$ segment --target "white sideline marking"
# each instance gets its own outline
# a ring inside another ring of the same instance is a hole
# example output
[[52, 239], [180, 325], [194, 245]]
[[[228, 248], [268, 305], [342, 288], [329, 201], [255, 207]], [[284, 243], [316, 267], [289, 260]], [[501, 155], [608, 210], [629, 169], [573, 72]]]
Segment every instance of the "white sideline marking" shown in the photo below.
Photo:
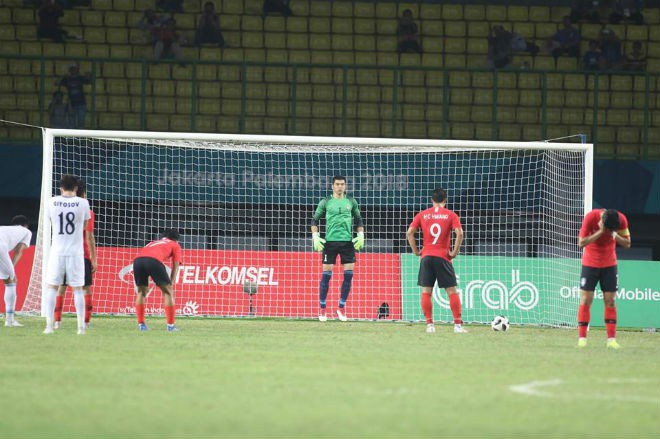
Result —
[[[510, 385], [509, 388], [512, 392], [533, 396], [568, 399], [580, 399], [605, 400], [625, 402], [636, 402], [656, 404], [660, 404], [660, 397], [650, 397], [635, 395], [603, 394], [604, 393], [581, 394], [572, 394], [568, 395], [556, 394], [541, 390], [541, 388], [545, 388], [562, 384], [562, 379], [554, 379], [545, 381], [532, 381], [528, 383], [514, 385]], [[630, 378], [612, 378], [605, 380], [610, 383], [638, 383], [655, 382], [654, 380]]]
[[513, 385], [509, 386], [510, 390], [514, 392], [528, 395], [548, 397], [553, 397], [554, 395], [537, 389], [540, 387], [553, 386], [560, 385], [562, 381], [559, 379], [554, 379], [547, 381], [534, 381], [527, 383], [517, 385]]

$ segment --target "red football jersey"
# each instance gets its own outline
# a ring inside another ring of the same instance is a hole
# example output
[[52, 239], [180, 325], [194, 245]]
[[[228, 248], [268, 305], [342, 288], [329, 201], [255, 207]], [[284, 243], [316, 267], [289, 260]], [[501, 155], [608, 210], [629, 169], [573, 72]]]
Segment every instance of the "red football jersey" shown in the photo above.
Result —
[[450, 261], [448, 254], [450, 250], [452, 230], [462, 228], [459, 217], [451, 210], [441, 207], [432, 207], [417, 214], [409, 226], [417, 229], [421, 229], [423, 234], [423, 244], [421, 256], [436, 256]]
[[85, 234], [84, 235], [83, 243], [84, 251], [84, 259], [91, 259], [90, 250], [88, 244], [87, 237], [87, 233], [94, 233], [94, 224], [95, 216], [94, 212], [90, 208], [90, 218], [88, 221], [87, 226], [84, 230]]
[[[613, 266], [617, 264], [617, 259], [615, 250], [616, 246], [616, 240], [607, 232], [602, 234], [598, 240], [584, 247], [582, 259], [582, 265], [595, 268], [601, 268]], [[579, 234], [579, 238], [584, 238], [598, 231], [601, 215], [604, 209], [595, 209], [585, 215]], [[620, 226], [617, 233], [625, 237], [629, 236], [628, 223], [627, 218], [619, 211]]]
[[150, 257], [159, 260], [160, 262], [164, 262], [171, 258], [172, 262], [182, 262], [182, 251], [178, 242], [165, 238], [159, 239], [161, 240], [151, 242], [141, 249], [137, 257]]

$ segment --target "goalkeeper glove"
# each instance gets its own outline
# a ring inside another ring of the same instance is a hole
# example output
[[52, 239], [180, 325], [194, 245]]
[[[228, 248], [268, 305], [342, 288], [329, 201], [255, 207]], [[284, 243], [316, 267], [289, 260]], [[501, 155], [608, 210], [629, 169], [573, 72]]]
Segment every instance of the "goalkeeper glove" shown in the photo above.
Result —
[[365, 239], [364, 238], [364, 232], [357, 232], [357, 237], [352, 240], [355, 250], [360, 251], [364, 246]]
[[320, 237], [320, 233], [316, 232], [312, 234], [313, 243], [313, 247], [314, 251], [320, 252], [324, 249], [324, 245], [326, 241], [326, 240]]

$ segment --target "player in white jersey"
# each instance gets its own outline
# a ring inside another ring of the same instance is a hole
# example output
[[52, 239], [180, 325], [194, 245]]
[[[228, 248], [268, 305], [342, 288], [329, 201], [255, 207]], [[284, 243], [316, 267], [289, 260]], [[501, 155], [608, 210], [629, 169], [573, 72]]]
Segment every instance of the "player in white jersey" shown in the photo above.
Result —
[[[4, 302], [5, 300], [5, 326], [12, 327], [18, 327], [22, 326], [19, 322], [15, 320], [16, 288], [17, 277], [15, 271], [15, 266], [21, 257], [24, 249], [29, 247], [32, 235], [32, 233], [28, 228], [28, 219], [24, 216], [20, 215], [13, 218], [10, 226], [0, 226], [0, 277], [5, 285]], [[8, 254], [13, 251], [13, 258]]]
[[46, 318], [46, 327], [43, 333], [48, 334], [53, 332], [54, 313], [55, 303], [58, 287], [66, 282], [73, 290], [78, 324], [78, 334], [85, 334], [84, 316], [85, 308], [83, 286], [85, 282], [84, 275], [84, 263], [83, 242], [84, 230], [90, 217], [90, 208], [87, 200], [76, 196], [78, 182], [77, 178], [71, 175], [64, 175], [60, 180], [60, 196], [56, 196], [50, 199], [47, 205], [47, 215], [50, 220], [52, 228], [52, 236], [45, 278], [46, 290], [44, 294], [43, 310]]

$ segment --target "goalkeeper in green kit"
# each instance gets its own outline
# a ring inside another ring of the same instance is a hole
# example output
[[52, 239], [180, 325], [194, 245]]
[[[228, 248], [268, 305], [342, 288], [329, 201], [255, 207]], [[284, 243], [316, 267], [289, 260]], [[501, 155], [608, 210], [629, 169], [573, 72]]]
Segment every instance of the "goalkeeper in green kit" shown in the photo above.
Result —
[[[323, 252], [323, 270], [319, 290], [319, 301], [320, 305], [319, 318], [321, 322], [327, 321], [326, 304], [330, 281], [337, 256], [339, 254], [344, 270], [344, 276], [341, 288], [341, 294], [337, 311], [337, 316], [340, 321], [347, 321], [345, 310], [346, 302], [350, 292], [355, 262], [355, 251], [361, 250], [364, 246], [364, 229], [362, 219], [358, 205], [354, 198], [346, 195], [346, 178], [342, 176], [334, 176], [332, 184], [333, 195], [321, 200], [313, 216], [311, 228], [314, 251]], [[318, 227], [319, 221], [324, 216], [326, 220], [326, 230], [325, 239], [321, 238]], [[357, 237], [353, 238], [353, 222], [357, 229]]]

